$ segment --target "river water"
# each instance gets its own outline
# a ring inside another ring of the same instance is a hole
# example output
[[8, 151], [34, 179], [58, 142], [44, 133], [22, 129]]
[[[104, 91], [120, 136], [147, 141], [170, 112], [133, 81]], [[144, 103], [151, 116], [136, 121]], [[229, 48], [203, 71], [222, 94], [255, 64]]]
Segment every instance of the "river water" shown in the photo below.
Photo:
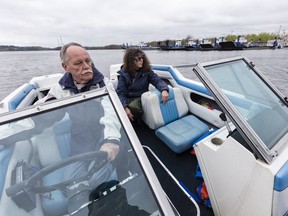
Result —
[[[286, 96], [288, 96], [288, 48], [282, 48], [284, 49], [268, 50], [251, 50], [229, 51], [163, 51], [157, 50], [145, 51], [152, 64], [167, 64], [171, 65], [194, 64], [198, 62], [202, 62], [216, 60], [224, 58], [239, 56], [244, 56], [253, 61], [257, 68]], [[1, 84], [0, 89], [0, 100], [7, 96], [10, 92], [35, 76], [64, 72], [60, 64], [59, 51], [31, 51], [23, 52], [0, 52], [0, 80]], [[96, 66], [104, 75], [109, 76], [109, 68], [111, 64], [121, 63], [122, 61], [125, 50], [88, 50]]]

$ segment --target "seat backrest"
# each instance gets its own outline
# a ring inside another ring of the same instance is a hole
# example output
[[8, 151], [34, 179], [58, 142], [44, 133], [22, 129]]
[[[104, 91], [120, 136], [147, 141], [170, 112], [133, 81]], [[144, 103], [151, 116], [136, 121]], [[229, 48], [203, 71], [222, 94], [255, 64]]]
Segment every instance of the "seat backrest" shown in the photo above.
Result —
[[[41, 134], [37, 136], [34, 140], [38, 148], [39, 160], [42, 166], [45, 167], [52, 164], [60, 161], [64, 158], [69, 157], [70, 153], [70, 134], [72, 123], [67, 113], [61, 120], [57, 122], [51, 127], [47, 129]], [[45, 216], [63, 215], [67, 212], [68, 200], [66, 196], [59, 190], [55, 190], [50, 192], [49, 193], [49, 198], [43, 196], [41, 200], [42, 206]], [[51, 173], [43, 178], [42, 184], [45, 186], [55, 184], [63, 181], [63, 176], [64, 174], [63, 169], [59, 169]]]
[[63, 119], [58, 122], [57, 122], [50, 128], [46, 129], [43, 133], [36, 136], [32, 140], [35, 144], [37, 146], [39, 157], [40, 162], [43, 167], [45, 167], [53, 163], [60, 161], [64, 158], [68, 157], [70, 154], [70, 140], [71, 122], [67, 113], [63, 118]]
[[33, 143], [36, 145], [38, 151], [39, 159], [40, 162], [43, 167], [45, 167], [54, 163], [61, 161], [62, 159], [60, 152], [58, 148], [57, 142], [55, 136], [54, 138], [54, 133], [52, 129], [53, 128], [49, 128], [45, 130], [40, 134], [36, 136], [32, 139]]
[[66, 114], [61, 121], [53, 125], [53, 133], [54, 131], [56, 141], [62, 158], [66, 158], [70, 156], [70, 135], [72, 124], [68, 114]]
[[20, 91], [8, 102], [8, 106], [9, 110], [13, 110], [31, 105], [34, 100], [38, 97], [39, 99], [41, 96], [41, 95], [38, 90], [38, 84], [36, 83], [30, 84], [32, 83], [28, 83], [23, 85], [21, 91]]
[[43, 94], [38, 91], [40, 90], [36, 89], [37, 90], [33, 89], [32, 89], [19, 104], [17, 107], [17, 109], [21, 108], [25, 107], [23, 108], [30, 106], [28, 105], [33, 105], [34, 102], [42, 98], [43, 98]]
[[[11, 147], [4, 149], [0, 151], [0, 194], [2, 194], [3, 189], [5, 181], [6, 174], [7, 170], [13, 150], [14, 147], [12, 145]], [[1, 195], [0, 198], [1, 200]]]
[[181, 91], [179, 88], [175, 88], [169, 87], [169, 96], [168, 100], [164, 105], [162, 102], [162, 94], [157, 89], [153, 89], [149, 91], [142, 94], [141, 99], [142, 106], [144, 113], [142, 118], [145, 123], [152, 129], [156, 129], [178, 119], [188, 114], [188, 107], [183, 96]]

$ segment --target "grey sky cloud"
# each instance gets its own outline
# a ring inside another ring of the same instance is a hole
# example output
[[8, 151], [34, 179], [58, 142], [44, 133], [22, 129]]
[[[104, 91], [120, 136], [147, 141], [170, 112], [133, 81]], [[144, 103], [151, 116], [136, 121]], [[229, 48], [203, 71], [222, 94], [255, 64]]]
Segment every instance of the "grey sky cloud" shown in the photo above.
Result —
[[284, 0], [244, 0], [240, 1], [222, 0], [210, 0], [202, 1], [180, 0], [169, 1], [165, 0], [81, 0], [48, 0], [16, 0], [12, 1], [0, 0], [0, 44], [6, 45], [33, 46], [40, 46], [55, 47], [60, 45], [60, 37], [64, 43], [75, 41], [88, 46], [98, 46], [127, 43], [138, 44], [141, 40], [146, 42], [179, 38], [185, 38], [189, 35], [195, 38], [220, 37], [229, 34], [242, 34], [266, 32], [278, 33], [280, 26], [282, 31], [288, 31], [288, 2]]

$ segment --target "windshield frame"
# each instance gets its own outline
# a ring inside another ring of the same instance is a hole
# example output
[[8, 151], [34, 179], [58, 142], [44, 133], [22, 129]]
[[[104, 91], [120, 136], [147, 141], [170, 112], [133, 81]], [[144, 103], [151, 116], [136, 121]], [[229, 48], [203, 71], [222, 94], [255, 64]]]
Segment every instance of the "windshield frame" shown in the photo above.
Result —
[[[218, 73], [224, 73], [225, 70], [220, 71], [219, 69], [222, 65], [224, 66], [231, 63], [244, 62], [248, 68], [246, 72], [251, 74], [251, 78], [253, 75], [261, 85], [263, 89], [267, 90], [272, 96], [278, 100], [280, 104], [287, 107], [287, 102], [284, 97], [274, 86], [255, 66], [250, 60], [244, 57], [240, 56], [231, 58], [214, 61], [203, 63], [199, 63], [193, 70], [205, 86], [211, 93], [217, 102], [218, 104], [233, 123], [239, 132], [257, 156], [269, 164], [273, 161], [273, 160], [283, 149], [285, 147], [288, 140], [288, 134], [287, 132], [281, 135], [283, 136], [270, 148], [266, 145], [257, 132], [252, 128], [247, 119], [246, 120], [243, 116], [227, 96], [227, 88], [221, 88], [225, 85], [225, 81], [221, 80], [222, 82], [217, 81], [211, 76], [213, 73], [213, 67], [218, 69]], [[231, 92], [236, 94], [236, 90], [231, 90]], [[232, 81], [227, 80], [227, 84]], [[218, 85], [222, 83], [222, 87]]]

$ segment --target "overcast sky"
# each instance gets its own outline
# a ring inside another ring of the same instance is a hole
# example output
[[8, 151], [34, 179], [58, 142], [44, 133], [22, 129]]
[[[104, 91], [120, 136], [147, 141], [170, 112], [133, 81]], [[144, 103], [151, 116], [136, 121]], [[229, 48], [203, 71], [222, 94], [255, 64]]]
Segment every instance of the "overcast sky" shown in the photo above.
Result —
[[282, 0], [194, 0], [0, 0], [0, 45], [36, 46], [55, 47], [61, 45], [61, 38], [64, 44], [73, 41], [78, 42], [85, 46], [99, 46], [124, 43], [137, 44], [141, 41], [145, 42], [181, 38], [185, 38], [189, 35], [195, 38], [220, 37], [233, 33], [237, 35], [251, 33], [269, 32], [277, 34], [281, 25], [281, 32], [288, 31], [288, 0]]

